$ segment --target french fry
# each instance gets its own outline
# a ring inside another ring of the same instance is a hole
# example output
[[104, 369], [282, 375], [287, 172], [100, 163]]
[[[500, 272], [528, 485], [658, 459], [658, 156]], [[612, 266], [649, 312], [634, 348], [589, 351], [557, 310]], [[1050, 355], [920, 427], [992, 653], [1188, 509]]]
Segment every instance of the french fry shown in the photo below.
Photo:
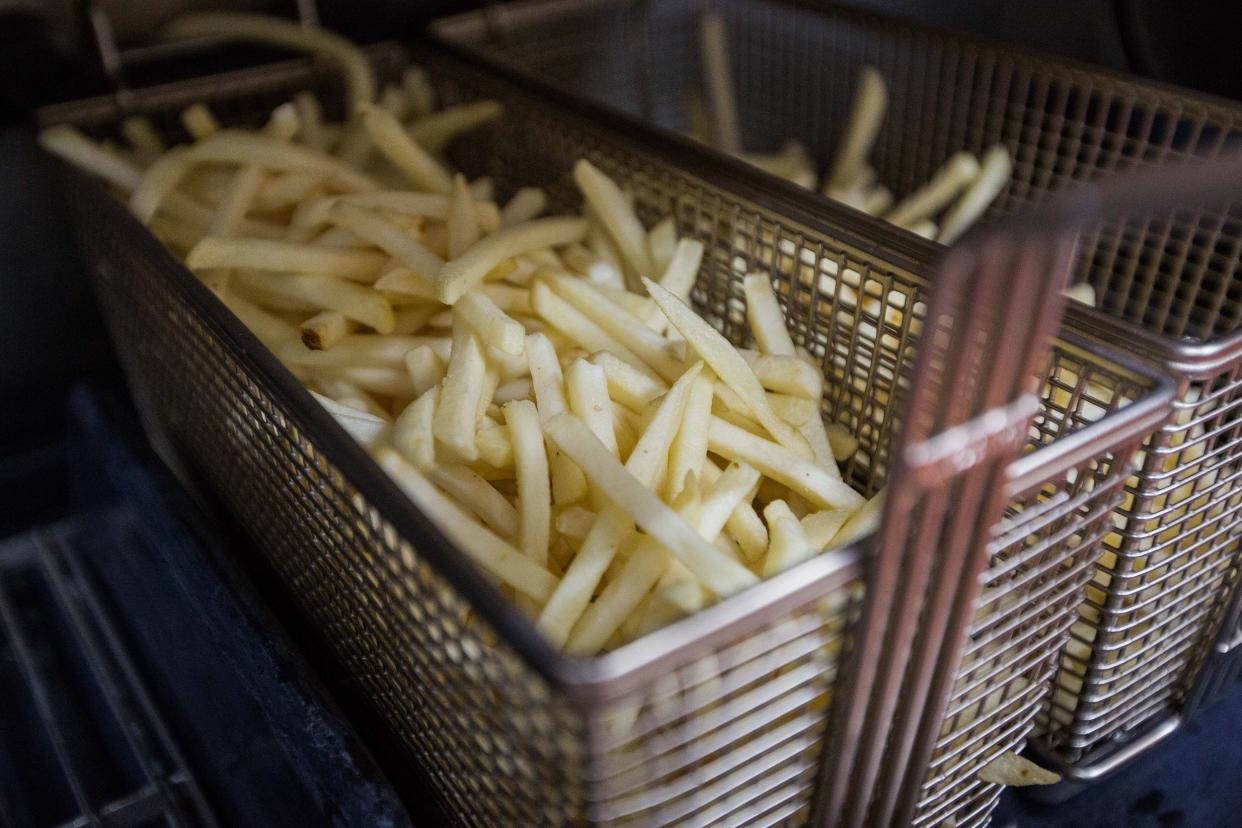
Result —
[[780, 445], [756, 436], [713, 415], [709, 429], [709, 449], [720, 456], [755, 466], [766, 476], [785, 485], [821, 508], [856, 509], [863, 505], [863, 497], [829, 472]]
[[293, 101], [298, 113], [299, 127], [299, 137], [302, 142], [311, 148], [318, 151], [326, 151], [328, 144], [323, 128], [322, 109], [318, 99], [312, 91], [304, 90], [295, 95]]
[[763, 354], [747, 349], [739, 349], [739, 353], [750, 367], [762, 387], [768, 390], [791, 395], [818, 402], [823, 397], [823, 373], [800, 357], [783, 355]]
[[405, 295], [386, 296], [394, 306], [394, 335], [408, 336], [418, 333], [426, 327], [429, 321], [439, 310], [438, 306], [430, 304], [408, 304], [396, 307], [401, 302], [409, 300]]
[[835, 423], [829, 423], [826, 427], [827, 436], [833, 453], [834, 459], [838, 462], [842, 462], [850, 458], [857, 451], [859, 444], [858, 440], [848, 431], [843, 427]]
[[483, 290], [475, 290], [467, 293], [453, 307], [453, 313], [460, 316], [463, 321], [473, 329], [484, 343], [509, 354], [520, 355], [525, 352], [525, 330], [522, 325], [505, 314]]
[[545, 432], [561, 450], [571, 457], [592, 483], [607, 493], [610, 501], [625, 512], [647, 533], [662, 544], [708, 588], [719, 595], [729, 595], [758, 581], [756, 576], [709, 544], [680, 518], [608, 451], [581, 421], [570, 413], [564, 413], [544, 423]]
[[308, 348], [302, 342], [295, 340], [288, 343], [276, 353], [283, 362], [311, 368], [378, 367], [404, 370], [407, 364], [407, 355], [420, 347], [439, 350], [447, 356], [448, 348], [427, 337], [384, 336], [354, 333], [341, 337], [331, 349], [316, 350]]
[[978, 174], [944, 218], [936, 239], [943, 244], [952, 244], [978, 219], [1008, 183], [1012, 168], [1012, 160], [1008, 151], [1003, 145], [997, 145], [988, 150], [983, 156]]
[[535, 313], [548, 324], [575, 342], [588, 352], [608, 352], [641, 372], [648, 369], [642, 359], [610, 335], [605, 330], [550, 288], [544, 279], [539, 279], [530, 288], [530, 301]]
[[547, 209], [547, 195], [543, 189], [535, 187], [524, 187], [519, 189], [500, 211], [500, 223], [502, 227], [508, 227], [515, 226], [539, 217]]
[[764, 508], [764, 516], [767, 520], [770, 541], [763, 567], [763, 577], [770, 577], [811, 557], [818, 551], [811, 545], [798, 519], [784, 500], [773, 500]]
[[811, 454], [810, 448], [798, 432], [778, 417], [771, 409], [762, 386], [744, 359], [725, 338], [678, 298], [650, 280], [643, 280], [648, 291], [674, 326], [707, 364], [743, 401], [755, 417], [782, 446], [798, 457], [805, 457]]
[[130, 194], [139, 186], [143, 176], [142, 171], [130, 161], [92, 141], [75, 128], [67, 125], [57, 125], [41, 131], [38, 139], [41, 146], [47, 151], [101, 178], [108, 183]]
[[864, 167], [887, 108], [887, 88], [882, 76], [872, 67], [864, 66], [860, 73], [852, 111], [827, 180], [827, 187], [839, 190], [848, 189]]
[[685, 302], [689, 301], [690, 293], [697, 279], [704, 251], [703, 243], [694, 239], [681, 239], [675, 245], [671, 256], [659, 280], [660, 285]]
[[315, 373], [321, 373], [343, 380], [372, 393], [393, 397], [411, 398], [415, 395], [413, 385], [406, 371], [391, 368], [368, 366], [345, 366], [336, 368], [320, 369]]
[[130, 195], [129, 206], [132, 213], [145, 223], [149, 223], [168, 194], [175, 190], [190, 169], [184, 148], [176, 148], [156, 159], [141, 175], [141, 179]]
[[430, 469], [435, 465], [436, 459], [433, 429], [433, 416], [438, 403], [439, 387], [431, 386], [404, 409], [394, 425], [393, 436], [393, 446], [410, 462], [418, 469]]
[[503, 111], [500, 103], [494, 100], [482, 100], [448, 107], [440, 111], [423, 115], [409, 126], [409, 133], [413, 139], [432, 153], [440, 153], [457, 136], [498, 119]]
[[599, 351], [591, 355], [591, 361], [604, 370], [610, 396], [633, 411], [642, 411], [650, 402], [666, 392], [669, 388], [663, 382], [647, 373], [637, 369], [631, 364], [606, 351]]
[[[603, 224], [625, 263], [627, 272], [635, 279], [653, 274], [646, 247], [646, 232], [614, 181], [586, 160], [579, 160], [574, 167], [574, 179], [587, 202]], [[630, 287], [637, 287], [635, 281]]]
[[884, 218], [892, 223], [908, 228], [935, 215], [954, 200], [978, 175], [980, 168], [978, 160], [968, 152], [959, 152], [952, 155], [930, 180], [895, 206]]
[[435, 107], [435, 92], [426, 71], [422, 67], [410, 66], [403, 70], [401, 86], [406, 95], [408, 106], [408, 113], [411, 117], [420, 118], [431, 114]]
[[850, 517], [830, 542], [829, 546], [836, 547], [842, 546], [854, 540], [874, 532], [879, 526], [883, 511], [884, 493], [882, 489], [874, 495], [861, 506], [854, 510]]
[[386, 257], [373, 251], [346, 249], [332, 249], [264, 239], [209, 236], [202, 239], [186, 256], [186, 265], [192, 270], [199, 271], [222, 268], [270, 271], [280, 273], [323, 274], [356, 281], [373, 281], [386, 262]]
[[850, 517], [852, 513], [848, 510], [820, 510], [809, 514], [803, 517], [800, 522], [810, 545], [817, 551], [825, 549]]
[[438, 193], [450, 193], [452, 189], [452, 178], [442, 165], [407, 133], [399, 121], [388, 112], [380, 108], [363, 104], [360, 110], [362, 125], [379, 151], [418, 189]]
[[[427, 472], [429, 478], [456, 501], [476, 516], [503, 538], [513, 538], [518, 533], [518, 513], [505, 497], [478, 475], [465, 466], [448, 463], [437, 465]], [[543, 547], [546, 551], [546, 540]]]
[[[344, 201], [339, 201], [329, 209], [329, 219], [356, 236], [369, 242], [395, 259], [399, 264], [427, 280], [429, 285], [445, 262], [413, 238], [398, 225], [373, 211]], [[377, 272], [387, 262], [376, 268]]]
[[579, 358], [573, 362], [565, 372], [565, 381], [568, 409], [579, 417], [614, 456], [618, 455], [612, 411], [604, 369]]
[[557, 515], [555, 522], [555, 527], [558, 534], [579, 543], [584, 540], [597, 517], [597, 514], [580, 506], [575, 505], [561, 510]]
[[347, 317], [370, 327], [380, 333], [391, 333], [394, 324], [392, 306], [383, 296], [368, 288], [328, 276], [289, 276], [268, 274], [236, 273], [235, 278], [252, 291], [266, 297], [275, 297], [306, 303], [313, 307], [338, 311]]
[[388, 439], [393, 425], [387, 419], [349, 407], [321, 394], [311, 391], [311, 395], [325, 408], [350, 436], [367, 448], [371, 448], [384, 444]]
[[666, 217], [650, 230], [647, 235], [648, 251], [655, 272], [665, 273], [673, 257], [678, 242], [676, 222], [672, 217]]
[[[568, 410], [563, 390], [563, 376], [557, 356], [552, 344], [544, 334], [528, 335], [526, 342], [527, 357], [537, 406], [541, 419], [545, 420]], [[581, 471], [566, 457], [552, 447], [551, 465], [553, 499], [559, 506], [574, 502], [585, 496], [587, 492], [586, 480]]]
[[1014, 787], [1020, 787], [1036, 785], [1052, 785], [1061, 781], [1061, 775], [1048, 770], [1012, 751], [1005, 751], [978, 771], [977, 778], [982, 782]]
[[421, 345], [407, 351], [404, 357], [405, 367], [411, 379], [415, 394], [420, 396], [428, 390], [438, 385], [444, 378], [447, 368], [445, 360], [441, 358], [430, 345]]
[[763, 354], [793, 356], [797, 353], [786, 327], [782, 311], [767, 277], [761, 274], [749, 274], [744, 277], [744, 290], [747, 307], [747, 318], [751, 331]]
[[481, 343], [471, 328], [462, 321], [454, 320], [452, 348], [435, 415], [433, 430], [437, 439], [463, 462], [473, 462], [478, 456], [475, 436], [478, 407], [487, 368]]
[[209, 137], [220, 131], [220, 125], [208, 107], [201, 103], [195, 103], [181, 111], [180, 119], [187, 132], [196, 140], [201, 140]]
[[156, 131], [150, 119], [144, 116], [130, 116], [122, 119], [120, 127], [122, 135], [130, 146], [139, 162], [148, 165], [163, 154], [166, 149], [163, 141]]
[[531, 399], [533, 395], [533, 384], [528, 377], [522, 377], [505, 383], [498, 387], [493, 397], [494, 402], [501, 405], [511, 401]]
[[452, 259], [458, 258], [480, 238], [480, 231], [474, 202], [465, 177], [459, 174], [454, 177], [448, 220], [448, 256]]
[[546, 564], [550, 537], [551, 499], [547, 455], [538, 410], [532, 402], [524, 400], [506, 403], [503, 409], [513, 448], [514, 463], [517, 473], [519, 511], [519, 530], [518, 545], [527, 556], [541, 564]]
[[698, 476], [706, 458], [708, 445], [707, 432], [710, 421], [715, 379], [708, 368], [700, 372], [691, 388], [680, 427], [669, 451], [668, 470], [664, 490], [665, 498], [670, 501], [674, 500], [684, 487], [687, 476]]
[[508, 429], [499, 427], [481, 428], [476, 432], [476, 446], [478, 450], [480, 461], [494, 469], [501, 470], [509, 470], [514, 469], [515, 463], [514, 450]]
[[321, 173], [332, 186], [347, 192], [375, 191], [381, 188], [373, 179], [337, 159], [305, 147], [288, 145], [273, 137], [254, 133], [245, 133], [233, 130], [220, 130], [187, 150], [188, 160], [195, 163], [253, 164], [268, 169]]
[[540, 249], [580, 241], [587, 229], [587, 223], [582, 219], [557, 217], [537, 219], [509, 227], [504, 227], [473, 245], [461, 256], [446, 263], [439, 273], [436, 282], [436, 299], [447, 304], [453, 304], [491, 270], [506, 260]]
[[275, 351], [288, 341], [296, 336], [299, 330], [291, 324], [235, 293], [229, 293], [220, 298], [225, 304], [243, 323], [252, 332], [270, 349]]
[[741, 139], [734, 96], [725, 22], [717, 12], [705, 12], [700, 20], [699, 31], [699, 44], [702, 56], [709, 107], [713, 123], [714, 146], [723, 152], [733, 155], [739, 154], [742, 149]]
[[420, 507], [428, 517], [474, 561], [501, 581], [539, 604], [547, 600], [556, 586], [556, 577], [489, 530], [479, 524], [460, 507], [440, 492], [418, 471], [393, 450], [381, 449], [377, 454], [378, 463]]
[[342, 404], [384, 419], [389, 417], [388, 411], [370, 394], [354, 384], [342, 379], [317, 375], [309, 384], [314, 386], [311, 390], [317, 389], [324, 395]]
[[336, 311], [323, 311], [303, 322], [300, 327], [300, 337], [303, 344], [308, 348], [314, 350], [327, 350], [331, 348], [353, 330], [353, 323], [342, 314]]

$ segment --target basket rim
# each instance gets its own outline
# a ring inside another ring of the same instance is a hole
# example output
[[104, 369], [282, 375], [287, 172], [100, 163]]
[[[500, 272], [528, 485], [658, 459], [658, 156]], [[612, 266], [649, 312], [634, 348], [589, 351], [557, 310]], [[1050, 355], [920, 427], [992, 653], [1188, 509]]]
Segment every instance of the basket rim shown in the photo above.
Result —
[[[756, 630], [767, 617], [856, 577], [870, 551], [873, 538], [863, 538], [827, 555], [820, 555], [756, 586], [608, 653], [590, 658], [571, 657], [554, 649], [529, 620], [445, 536], [428, 517], [314, 399], [286, 367], [204, 285], [97, 180], [54, 158], [64, 184], [77, 200], [94, 199], [127, 231], [126, 245], [160, 265], [173, 288], [253, 379], [259, 382], [303, 434], [388, 523], [432, 564], [540, 676], [580, 705], [595, 706], [664, 673], [668, 661], [710, 639], [737, 634], [739, 621]], [[1056, 339], [1109, 364], [1110, 369], [1145, 384], [1145, 393], [1097, 421], [1017, 459], [1008, 470], [1010, 486], [1033, 486], [1062, 472], [1088, 455], [1116, 449], [1141, 437], [1165, 419], [1173, 393], [1173, 381], [1155, 367], [1089, 343], [1075, 343], [1073, 332], [1062, 331]], [[710, 158], [705, 161], [689, 142], [674, 143], [657, 134], [653, 147], [622, 132], [615, 117], [605, 111], [604, 127], [613, 143], [704, 178], [719, 174]], [[163, 99], [179, 90], [200, 88], [208, 79], [218, 86], [225, 78], [275, 76], [284, 80], [313, 79], [317, 67], [311, 59], [300, 59], [166, 84], [129, 94], [139, 100], [146, 94]], [[96, 117], [108, 106], [120, 112], [116, 98], [105, 95], [45, 108], [36, 114], [39, 124], [72, 123], [75, 115]], [[730, 187], [729, 192], [755, 201], [787, 218], [783, 198], [768, 198], [766, 177], [747, 165], [738, 164], [744, 188]], [[793, 204], [805, 225], [850, 242], [853, 237]], [[565, 110], [555, 99], [549, 104], [521, 83], [508, 84], [537, 103]], [[860, 249], [881, 251], [884, 259], [896, 258], [880, 243], [857, 240]], [[595, 111], [569, 106], [568, 115], [596, 120]], [[471, 59], [456, 57], [460, 69], [488, 72]]]
[[[578, 14], [599, 8], [633, 8], [636, 0], [591, 0], [582, 4], [563, 0], [513, 0], [436, 19], [428, 27], [429, 37], [453, 52], [467, 56], [512, 80], [530, 82], [543, 95], [555, 94], [570, 102], [594, 109], [592, 118], [603, 112], [625, 120], [625, 129], [647, 137], [654, 135], [689, 146], [735, 176], [750, 171], [770, 189], [779, 184], [782, 195], [798, 203], [801, 209], [826, 213], [825, 219], [864, 230], [868, 235], [882, 240], [886, 249], [899, 250], [923, 268], [935, 262], [949, 247], [758, 169], [716, 149], [592, 99], [563, 90], [534, 72], [487, 53], [487, 32], [493, 19], [504, 20], [504, 15], [523, 14], [561, 6]], [[928, 34], [1063, 74], [1067, 73], [1110, 85], [1145, 91], [1180, 106], [1190, 104], [1216, 117], [1229, 115], [1242, 121], [1242, 104], [1226, 98], [1021, 46], [1007, 44], [954, 29], [843, 3], [820, 6], [812, 0], [745, 0], [753, 6], [781, 6], [828, 19], [847, 19], [874, 31], [892, 34], [894, 30]], [[1197, 339], [1166, 335], [1077, 302], [1069, 302], [1064, 320], [1087, 335], [1122, 336], [1144, 355], [1167, 364], [1172, 371], [1204, 374], [1242, 359], [1242, 329]]]

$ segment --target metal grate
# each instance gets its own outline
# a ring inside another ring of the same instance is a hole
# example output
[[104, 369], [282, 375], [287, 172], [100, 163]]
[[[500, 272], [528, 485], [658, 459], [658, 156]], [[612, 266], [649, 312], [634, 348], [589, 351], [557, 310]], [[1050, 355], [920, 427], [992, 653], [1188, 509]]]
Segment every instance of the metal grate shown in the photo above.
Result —
[[[74, 541], [83, 530], [70, 521], [0, 543], [0, 665], [11, 663], [22, 680], [38, 726], [34, 744], [26, 744], [15, 770], [17, 790], [7, 791], [0, 784], [0, 815], [9, 824], [58, 825], [62, 828], [96, 826], [212, 826], [217, 825], [200, 789], [143, 682], [84, 565]], [[74, 697], [82, 672], [89, 673], [92, 683], [86, 692], [102, 696], [105, 711], [101, 722], [93, 721], [81, 697]], [[37, 779], [22, 778], [23, 773], [39, 773], [39, 755], [49, 749], [55, 760], [55, 772]], [[34, 791], [50, 791], [51, 802], [40, 802]], [[110, 744], [107, 734], [119, 730], [120, 744]], [[64, 627], [72, 633], [68, 641], [57, 632]], [[15, 711], [24, 707], [11, 695]], [[85, 672], [75, 666], [84, 661]]]
[[[492, 587], [480, 578], [265, 350], [99, 186], [67, 171], [75, 191], [93, 194], [69, 202], [112, 333], [141, 406], [237, 513], [413, 757], [421, 760], [463, 822], [512, 824], [726, 822], [763, 825], [806, 814], [813, 798], [812, 771], [832, 759], [823, 753], [840, 647], [849, 639], [867, 545], [821, 557], [629, 646], [586, 663], [552, 653]], [[834, 389], [824, 411], [860, 438], [859, 456], [843, 471], [864, 492], [883, 484], [890, 442], [912, 366], [927, 272], [812, 214], [789, 210], [743, 176], [734, 181], [679, 150], [644, 147], [590, 117], [543, 100], [428, 47], [431, 74], [444, 100], [498, 96], [506, 107], [505, 127], [482, 131], [455, 158], [469, 174], [494, 176], [502, 195], [518, 182], [543, 184], [561, 204], [571, 198], [570, 162], [584, 155], [632, 188], [641, 213], [674, 215], [682, 232], [704, 239], [710, 251], [693, 296], [701, 311], [735, 341], [742, 333], [741, 273], [763, 267], [774, 274], [795, 340], [820, 357]], [[1009, 468], [1009, 544], [997, 548], [987, 576], [1001, 593], [1046, 578], [1050, 595], [1077, 593], [1088, 574], [1066, 560], [1097, 555], [1086, 540], [1073, 550], [1025, 551], [1112, 504], [1137, 436], [1162, 417], [1168, 393], [1154, 374], [1067, 339], [1058, 341], [1027, 455]], [[1050, 603], [1037, 614], [1021, 602], [992, 600], [983, 605], [975, 622], [1012, 638], [1022, 666], [1007, 666], [1009, 642], [963, 660], [1014, 720], [1030, 720], [1034, 700], [1015, 687], [1047, 680], [1056, 649], [1073, 619], [1071, 604]], [[322, 77], [302, 61], [135, 95], [141, 111], [168, 113], [195, 100], [230, 101], [234, 117], [253, 121], [275, 103]], [[964, 713], [952, 733], [936, 756], [959, 769], [928, 790], [937, 806], [974, 774], [985, 755], [1022, 744], [1025, 724], [993, 741]], [[95, 100], [43, 113], [44, 122], [68, 120], [105, 132], [118, 119], [112, 100]], [[987, 820], [975, 800], [953, 810], [962, 819]]]
[[[881, 181], [903, 195], [925, 181], [951, 153], [1005, 144], [1015, 161], [1011, 181], [987, 215], [990, 219], [1013, 212], [1085, 180], [1138, 167], [1217, 157], [1242, 142], [1242, 105], [883, 17], [836, 8], [812, 9], [777, 0], [600, 0], [587, 4], [556, 0], [531, 0], [439, 21], [437, 35], [582, 96], [617, 107], [663, 127], [685, 132], [703, 83], [696, 31], [699, 13], [710, 7], [726, 20], [743, 145], [750, 151], [773, 151], [789, 138], [801, 139], [820, 162], [830, 160], [853, 98], [855, 73], [864, 63], [877, 67], [888, 82], [890, 107], [871, 158]], [[1177, 418], [1149, 438], [1141, 472], [1129, 482], [1102, 560], [1057, 679], [1058, 690], [1041, 721], [1041, 747], [1072, 771], [1120, 739], [1212, 698], [1195, 683], [1224, 684], [1212, 671], [1237, 672], [1223, 643], [1238, 638], [1222, 621], [1238, 578], [1242, 452], [1235, 414], [1242, 401], [1242, 285], [1236, 277], [1242, 252], [1242, 201], [1146, 211], [1101, 224], [1083, 235], [1078, 276], [1095, 287], [1101, 309], [1070, 308], [1073, 326], [1159, 362], [1181, 378]], [[913, 258], [928, 262], [939, 247], [873, 219], [869, 235], [893, 248], [911, 244]], [[772, 188], [831, 217], [856, 213], [773, 179]]]

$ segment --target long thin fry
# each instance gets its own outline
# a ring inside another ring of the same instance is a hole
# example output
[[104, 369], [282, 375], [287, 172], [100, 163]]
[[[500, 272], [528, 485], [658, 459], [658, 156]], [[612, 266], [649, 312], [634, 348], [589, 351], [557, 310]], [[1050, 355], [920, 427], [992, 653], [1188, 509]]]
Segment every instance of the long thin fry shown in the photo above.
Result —
[[921, 221], [932, 217], [957, 197], [979, 173], [980, 167], [978, 160], [968, 152], [959, 152], [950, 157], [928, 182], [904, 199], [885, 215], [886, 220], [903, 227], [911, 227]]
[[38, 141], [44, 149], [98, 176], [107, 182], [127, 192], [132, 192], [139, 186], [143, 175], [142, 171], [131, 162], [91, 140], [75, 128], [67, 125], [57, 125], [40, 131]]
[[475, 515], [500, 536], [507, 538], [513, 538], [518, 532], [518, 515], [512, 505], [494, 488], [474, 472], [462, 465], [447, 463], [438, 465], [428, 471], [429, 478], [459, 503]]
[[983, 214], [1008, 183], [1012, 169], [1012, 160], [1008, 150], [1004, 145], [997, 145], [988, 150], [983, 157], [978, 174], [968, 188], [944, 218], [937, 239], [943, 244], [952, 244]]
[[419, 243], [397, 224], [366, 208], [345, 202], [338, 202], [329, 210], [329, 217], [332, 222], [347, 229], [353, 234], [375, 245], [398, 261], [401, 265], [428, 280], [433, 279], [443, 265], [443, 260]]
[[697, 279], [704, 251], [702, 242], [689, 238], [679, 240], [674, 247], [672, 254], [659, 280], [660, 285], [683, 301], [689, 302], [690, 293]]
[[506, 423], [510, 432], [514, 461], [517, 473], [519, 511], [519, 546], [526, 555], [540, 564], [546, 564], [550, 533], [551, 498], [547, 457], [538, 410], [531, 401], [519, 400], [504, 404], [503, 409]]
[[288, 145], [270, 136], [229, 130], [220, 131], [200, 141], [186, 151], [189, 160], [198, 163], [254, 164], [269, 169], [292, 171], [307, 171], [321, 173], [334, 186], [348, 192], [378, 191], [379, 185], [373, 179], [336, 159], [305, 147]]
[[237, 273], [235, 279], [259, 295], [305, 302], [314, 307], [339, 311], [347, 317], [373, 328], [380, 333], [390, 333], [394, 324], [392, 306], [383, 296], [368, 288], [328, 276], [291, 276], [256, 273]]
[[646, 249], [646, 232], [614, 181], [583, 158], [574, 165], [574, 179], [591, 208], [603, 223], [624, 259], [628, 272], [635, 278], [654, 275]]
[[764, 516], [768, 522], [770, 542], [763, 568], [763, 577], [770, 577], [813, 556], [817, 550], [811, 545], [800, 523], [786, 502], [782, 500], [773, 500], [764, 508]]
[[453, 341], [447, 370], [434, 420], [434, 432], [437, 439], [464, 462], [472, 462], [479, 456], [475, 442], [476, 419], [484, 378], [487, 370], [482, 345], [471, 328], [461, 321], [454, 320]]
[[710, 421], [715, 379], [709, 370], [703, 370], [696, 379], [691, 389], [681, 424], [669, 452], [669, 469], [664, 490], [666, 499], [672, 501], [680, 494], [688, 475], [698, 475], [707, 456], [708, 443], [707, 432]]
[[872, 67], [864, 65], [859, 76], [852, 110], [827, 182], [829, 188], [837, 190], [848, 189], [863, 168], [887, 109], [887, 88], [882, 76]]
[[361, 109], [361, 124], [381, 153], [399, 169], [416, 188], [437, 193], [449, 193], [452, 188], [452, 178], [442, 165], [426, 150], [413, 140], [398, 121], [389, 112], [377, 107], [364, 105]]
[[433, 386], [424, 392], [404, 409], [394, 425], [393, 438], [394, 447], [411, 463], [419, 469], [431, 469], [436, 462], [433, 428], [433, 416], [438, 403], [439, 387]]
[[[564, 395], [562, 370], [554, 348], [550, 340], [542, 334], [531, 334], [526, 339], [526, 353], [536, 401], [541, 419], [546, 420], [567, 410], [567, 402]], [[554, 448], [550, 446], [553, 499], [559, 506], [577, 501], [587, 494], [587, 486], [585, 477], [572, 461]]]
[[725, 23], [720, 14], [713, 12], [705, 12], [700, 20], [699, 41], [704, 71], [704, 77], [714, 128], [714, 143], [717, 149], [729, 154], [735, 155], [743, 151], [733, 88]]
[[503, 111], [500, 103], [494, 100], [483, 100], [450, 106], [438, 112], [425, 115], [410, 125], [409, 132], [412, 138], [432, 153], [439, 153], [458, 135], [499, 119]]
[[532, 251], [579, 241], [586, 235], [587, 223], [584, 219], [558, 217], [537, 219], [517, 225], [503, 228], [474, 244], [461, 256], [446, 263], [437, 277], [436, 298], [447, 304], [453, 304], [491, 270], [507, 260]]
[[783, 314], [767, 276], [760, 274], [749, 274], [744, 277], [744, 290], [747, 306], [747, 318], [753, 335], [763, 354], [794, 356], [796, 352], [791, 338], [786, 327]]
[[454, 180], [448, 218], [448, 256], [453, 259], [460, 257], [469, 247], [478, 241], [480, 234], [477, 214], [472, 196], [464, 176], [458, 174]]
[[345, 279], [366, 281], [374, 279], [386, 262], [386, 256], [370, 251], [347, 249], [333, 249], [262, 239], [210, 236], [203, 239], [186, 256], [186, 266], [193, 270], [227, 268], [330, 275]]
[[547, 208], [547, 195], [543, 189], [535, 187], [523, 187], [518, 190], [510, 200], [500, 211], [500, 218], [501, 226], [507, 227], [517, 225], [535, 218], [542, 214]]

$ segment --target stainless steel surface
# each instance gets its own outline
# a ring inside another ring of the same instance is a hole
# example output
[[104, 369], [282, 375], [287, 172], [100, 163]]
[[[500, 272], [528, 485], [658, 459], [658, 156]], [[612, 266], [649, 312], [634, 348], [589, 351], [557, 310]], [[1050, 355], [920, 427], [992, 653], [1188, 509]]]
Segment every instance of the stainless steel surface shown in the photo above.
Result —
[[[1015, 161], [1011, 181], [987, 215], [990, 220], [1096, 177], [1138, 167], [1215, 157], [1242, 141], [1242, 104], [887, 18], [775, 0], [593, 0], [530, 0], [439, 21], [438, 36], [590, 99], [608, 103], [667, 129], [685, 131], [702, 82], [696, 28], [699, 13], [710, 7], [725, 18], [744, 148], [770, 152], [792, 137], [805, 142], [812, 156], [825, 165], [846, 122], [859, 66], [875, 65], [888, 81], [890, 106], [871, 159], [880, 180], [901, 196], [928, 178], [954, 150], [982, 151], [997, 142], [1006, 145]], [[1205, 204], [1194, 200], [1103, 222], [1084, 236], [1077, 277], [1095, 286], [1101, 309], [1069, 308], [1070, 324], [1088, 335], [1162, 364], [1181, 378], [1176, 418], [1149, 436], [1140, 472], [1129, 481], [1110, 539], [1058, 675], [1058, 691], [1041, 719], [1039, 742], [1065, 761], [1092, 764], [1093, 754], [1170, 716], [1191, 714], [1242, 668], [1214, 646], [1232, 636], [1225, 609], [1234, 606], [1242, 531], [1242, 440], [1235, 413], [1242, 404], [1242, 300], [1237, 275], [1242, 244], [1242, 206], [1235, 195]], [[872, 238], [891, 247], [907, 243], [915, 260], [931, 261], [939, 247], [873, 219]], [[773, 186], [831, 216], [857, 213], [773, 179]]]
[[[869, 540], [821, 557], [628, 646], [589, 662], [560, 657], [444, 539], [258, 342], [100, 186], [66, 170], [76, 194], [69, 206], [131, 384], [148, 415], [239, 516], [413, 757], [426, 764], [462, 821], [506, 824], [711, 822], [768, 824], [809, 813], [820, 769], [833, 763], [825, 744], [844, 648], [854, 633], [868, 577]], [[792, 207], [752, 177], [665, 142], [636, 140], [605, 115], [563, 107], [428, 46], [419, 47], [444, 102], [487, 96], [503, 100], [507, 121], [452, 149], [457, 164], [472, 175], [492, 175], [502, 196], [521, 184], [546, 185], [556, 206], [578, 203], [565, 172], [584, 156], [631, 187], [643, 218], [672, 214], [681, 233], [703, 239], [710, 250], [693, 297], [700, 310], [735, 342], [745, 337], [741, 275], [756, 268], [772, 272], [795, 340], [819, 357], [829, 381], [823, 412], [858, 437], [861, 449], [842, 472], [868, 494], [884, 484], [916, 356], [911, 322], [926, 308], [931, 272], [841, 225]], [[998, 790], [973, 779], [977, 768], [1000, 752], [1020, 747], [1099, 548], [1100, 524], [1114, 506], [1138, 439], [1163, 419], [1172, 389], [1152, 370], [1065, 336], [1037, 372], [1040, 402], [1019, 460], [993, 469], [1013, 498], [986, 552], [986, 573], [963, 592], [957, 618], [966, 634], [943, 722], [934, 703], [907, 725], [920, 741], [935, 736], [923, 814], [958, 815], [958, 825], [983, 823]], [[136, 92], [135, 105], [174, 136], [178, 108], [202, 99], [226, 121], [255, 123], [299, 88], [318, 87], [335, 97], [321, 67], [297, 62]], [[121, 114], [109, 97], [47, 110], [43, 122], [73, 122], [107, 135]], [[401, 64], [398, 55], [381, 49], [376, 58], [389, 78]], [[951, 647], [952, 625], [927, 651]], [[878, 296], [877, 307], [849, 296]], [[857, 273], [857, 293], [842, 288]]]

